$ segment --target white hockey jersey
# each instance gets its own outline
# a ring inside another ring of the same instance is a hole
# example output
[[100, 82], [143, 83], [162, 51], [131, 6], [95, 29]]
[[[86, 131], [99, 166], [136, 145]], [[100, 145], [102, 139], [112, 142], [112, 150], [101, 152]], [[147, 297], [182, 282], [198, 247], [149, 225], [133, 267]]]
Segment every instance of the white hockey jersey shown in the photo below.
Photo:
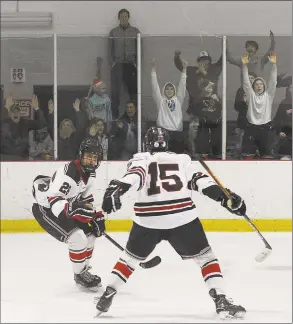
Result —
[[72, 201], [87, 202], [93, 204], [94, 202], [93, 192], [96, 173], [91, 173], [88, 178], [85, 178], [81, 171], [79, 160], [75, 160], [68, 163], [63, 167], [59, 168], [52, 177], [46, 176], [37, 176], [33, 182], [33, 192], [34, 202], [46, 208], [50, 208], [53, 214], [58, 217], [65, 207], [66, 203]]
[[[191, 190], [188, 189], [188, 184], [194, 173], [191, 168], [191, 160], [189, 156], [185, 154], [177, 154], [169, 152], [162, 152], [151, 154], [147, 152], [135, 154], [128, 164], [128, 169], [125, 175], [120, 181], [129, 184], [139, 191], [134, 207], [135, 216], [133, 216], [133, 221], [138, 224], [147, 228], [164, 229], [168, 229], [178, 227], [186, 224], [197, 218], [194, 204], [191, 198]], [[196, 184], [199, 192], [208, 187], [216, 184], [209, 176], [200, 177]]]

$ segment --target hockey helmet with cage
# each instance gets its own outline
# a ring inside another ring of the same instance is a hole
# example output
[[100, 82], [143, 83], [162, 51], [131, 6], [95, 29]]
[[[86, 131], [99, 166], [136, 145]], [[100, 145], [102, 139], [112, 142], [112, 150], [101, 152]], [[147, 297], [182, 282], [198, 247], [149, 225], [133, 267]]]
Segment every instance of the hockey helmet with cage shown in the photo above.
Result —
[[95, 172], [95, 171], [99, 166], [101, 162], [103, 153], [102, 147], [97, 139], [93, 138], [85, 138], [82, 142], [80, 146], [79, 152], [79, 156], [80, 164], [84, 172], [88, 173]]
[[169, 136], [168, 131], [164, 129], [159, 127], [150, 127], [147, 131], [144, 138], [143, 148], [145, 152], [150, 152], [150, 153], [154, 152], [158, 152], [167, 151], [168, 149]]

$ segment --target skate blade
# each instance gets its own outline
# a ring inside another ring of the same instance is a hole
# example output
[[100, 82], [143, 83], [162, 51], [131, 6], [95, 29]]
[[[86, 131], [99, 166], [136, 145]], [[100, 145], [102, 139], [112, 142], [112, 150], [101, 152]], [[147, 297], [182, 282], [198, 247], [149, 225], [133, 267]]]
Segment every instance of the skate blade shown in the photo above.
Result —
[[101, 284], [97, 284], [99, 285], [95, 287], [87, 288], [85, 287], [80, 284], [77, 283], [76, 285], [79, 289], [80, 291], [85, 292], [98, 292], [102, 286]]
[[102, 314], [104, 313], [102, 311], [98, 311], [96, 315], [95, 314], [94, 318], [97, 318]]
[[245, 312], [239, 312], [241, 311], [234, 313], [236, 314], [232, 314], [228, 311], [222, 311], [219, 315], [221, 320], [226, 320], [239, 319], [243, 319], [245, 315]]

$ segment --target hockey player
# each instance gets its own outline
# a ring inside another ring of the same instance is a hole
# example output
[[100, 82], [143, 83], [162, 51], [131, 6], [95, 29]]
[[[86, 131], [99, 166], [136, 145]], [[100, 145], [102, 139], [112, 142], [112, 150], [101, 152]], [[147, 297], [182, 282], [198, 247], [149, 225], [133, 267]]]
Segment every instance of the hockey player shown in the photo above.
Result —
[[89, 291], [97, 291], [101, 284], [101, 278], [88, 272], [90, 269], [89, 262], [93, 252], [96, 237], [100, 237], [105, 229], [105, 222], [103, 213], [95, 211], [93, 207], [94, 199], [92, 194], [93, 186], [95, 179], [95, 170], [99, 167], [102, 155], [102, 149], [97, 140], [93, 139], [85, 139], [81, 144], [79, 152], [79, 157], [60, 168], [54, 173], [52, 177], [40, 175], [35, 178], [33, 182], [33, 192], [34, 202], [32, 208], [33, 215], [42, 228], [57, 240], [68, 244], [70, 260], [72, 264], [74, 273], [74, 279], [78, 287], [82, 290]]
[[139, 263], [146, 259], [160, 241], [167, 240], [183, 260], [192, 259], [200, 266], [203, 278], [208, 287], [209, 293], [215, 303], [216, 311], [222, 319], [231, 318], [242, 318], [246, 311], [243, 307], [235, 304], [226, 296], [223, 286], [223, 278], [218, 260], [209, 244], [191, 198], [191, 190], [197, 191], [220, 203], [231, 212], [238, 215], [246, 213], [246, 207], [242, 198], [231, 192], [232, 200], [228, 200], [213, 180], [200, 172], [192, 173], [191, 168], [191, 158], [187, 155], [168, 152], [168, 134], [163, 128], [152, 127], [147, 131], [144, 142], [146, 153], [135, 154], [128, 164], [128, 169], [122, 180], [112, 180], [104, 195], [102, 208], [105, 212], [110, 213], [121, 208], [120, 197], [132, 187], [141, 192], [134, 206], [133, 225], [128, 240], [125, 251], [112, 270], [109, 282], [104, 293], [98, 301], [97, 305], [98, 315], [108, 311], [114, 297], [132, 274]]

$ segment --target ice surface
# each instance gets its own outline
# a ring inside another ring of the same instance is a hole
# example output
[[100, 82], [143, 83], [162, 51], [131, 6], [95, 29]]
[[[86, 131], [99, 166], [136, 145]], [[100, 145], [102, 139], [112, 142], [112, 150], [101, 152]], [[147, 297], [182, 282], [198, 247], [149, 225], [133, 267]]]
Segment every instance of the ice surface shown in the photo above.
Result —
[[[166, 242], [161, 243], [151, 255], [161, 255], [163, 262], [154, 269], [138, 269], [115, 300], [109, 312], [94, 320], [95, 311], [94, 297], [101, 294], [80, 292], [75, 285], [68, 255], [67, 246], [53, 239], [47, 234], [1, 234], [1, 322], [31, 323], [35, 322], [92, 323], [136, 322], [145, 323], [173, 323], [177, 322], [192, 323], [215, 323], [219, 321], [198, 267], [192, 260], [183, 261]], [[264, 233], [273, 248], [273, 253], [261, 264], [256, 263], [254, 256], [263, 249], [263, 243], [255, 233], [207, 233], [210, 242], [220, 262], [225, 279], [227, 294], [247, 309], [246, 319], [240, 323], [257, 322], [292, 323], [292, 233]], [[101, 275], [104, 285], [112, 268], [121, 252], [103, 237], [96, 241], [94, 256], [92, 260], [93, 272]], [[127, 239], [127, 233], [111, 233], [109, 234], [123, 245]]]

